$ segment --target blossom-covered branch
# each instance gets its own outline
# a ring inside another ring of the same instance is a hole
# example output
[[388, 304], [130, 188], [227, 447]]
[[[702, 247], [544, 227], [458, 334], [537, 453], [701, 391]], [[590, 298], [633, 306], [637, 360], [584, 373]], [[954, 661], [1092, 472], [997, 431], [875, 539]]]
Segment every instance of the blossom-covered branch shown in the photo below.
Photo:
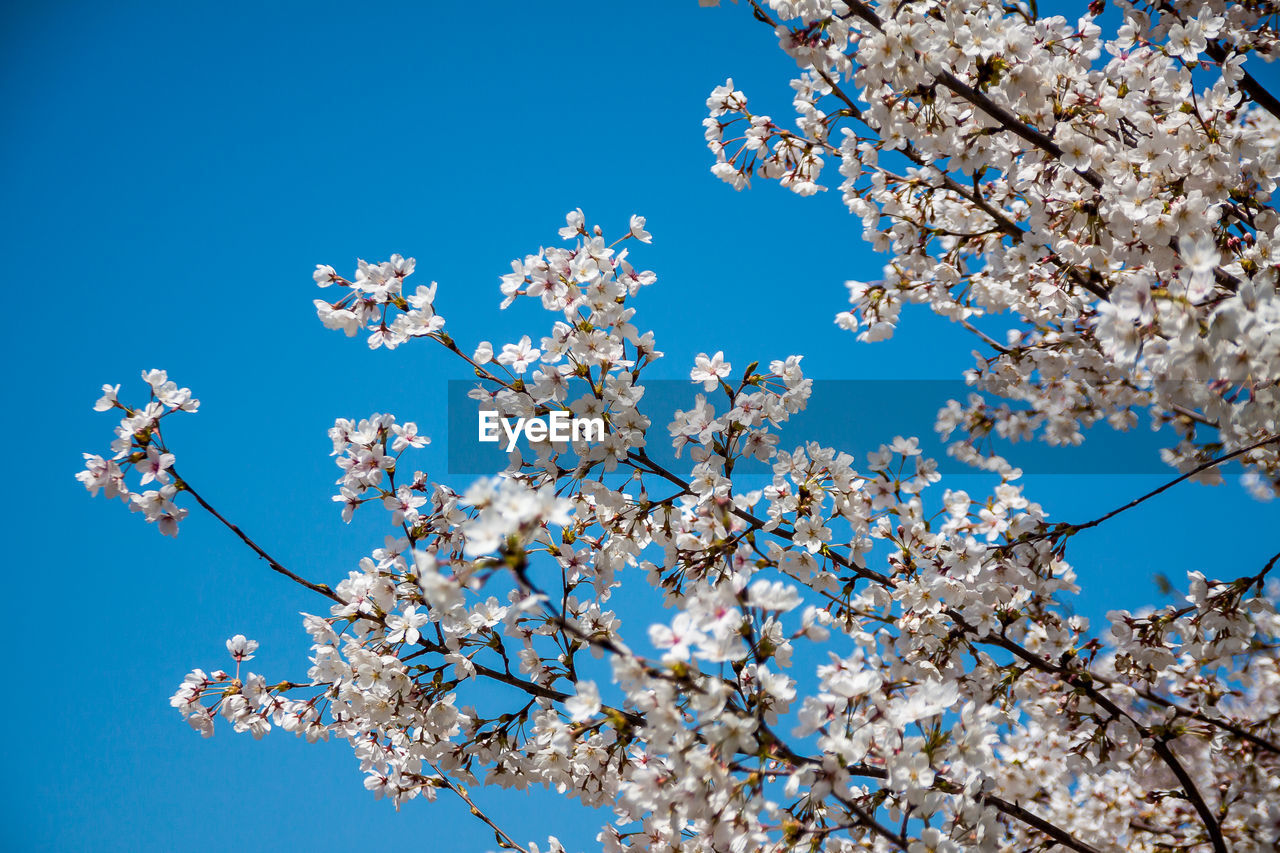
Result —
[[[641, 410], [644, 368], [661, 357], [628, 302], [655, 275], [632, 268], [623, 242], [650, 238], [639, 219], [612, 245], [575, 211], [561, 234], [573, 244], [516, 260], [502, 287], [506, 300], [535, 299], [556, 316], [547, 335], [497, 347], [483, 341], [468, 355], [437, 318], [434, 286], [404, 296], [413, 260], [363, 265], [352, 280], [321, 266], [316, 279], [345, 293], [317, 309], [331, 327], [369, 331], [371, 345], [398, 346], [418, 337], [437, 342], [477, 374], [475, 397], [511, 417], [562, 409], [604, 417], [609, 429], [603, 442], [536, 441], [510, 454], [505, 472], [458, 492], [408, 465], [427, 437], [388, 414], [337, 422], [332, 432], [342, 516], [381, 505], [393, 533], [332, 588], [289, 571], [203, 499], [196, 500], [276, 570], [326, 597], [330, 612], [304, 619], [314, 643], [306, 679], [278, 681], [239, 671], [247, 641], [236, 638], [236, 672], [193, 670], [173, 703], [206, 736], [218, 717], [259, 737], [275, 725], [313, 740], [337, 737], [350, 742], [371, 791], [400, 803], [482, 783], [506, 787], [544, 785], [614, 813], [599, 834], [605, 849], [768, 847], [935, 849], [1026, 847], [1050, 841], [1078, 851], [1155, 848], [1172, 842], [1249, 850], [1267, 819], [1280, 725], [1280, 683], [1274, 653], [1280, 621], [1260, 584], [1191, 579], [1187, 606], [1138, 617], [1118, 610], [1101, 638], [1067, 608], [1075, 581], [1058, 528], [1022, 493], [1015, 469], [998, 466], [994, 493], [977, 500], [958, 490], [936, 491], [940, 475], [914, 439], [895, 438], [858, 466], [850, 454], [812, 444], [781, 450], [778, 431], [813, 391], [795, 356], [736, 374], [721, 353], [700, 356], [690, 370], [692, 406], [674, 413], [665, 431], [683, 461], [674, 468], [649, 454], [650, 420]], [[670, 619], [625, 637], [612, 598], [632, 578], [663, 590]], [[749, 458], [769, 463], [773, 474], [759, 487], [735, 473]], [[510, 704], [474, 688], [486, 680], [513, 687]]]
[[[1166, 460], [1211, 482], [1220, 474], [1204, 462], [1274, 435], [1274, 413], [1280, 406], [1280, 358], [1273, 343], [1280, 331], [1271, 246], [1280, 234], [1280, 220], [1270, 199], [1275, 186], [1276, 101], [1242, 66], [1249, 55], [1274, 56], [1277, 36], [1266, 12], [1243, 4], [1120, 4], [1124, 25], [1107, 40], [1097, 22], [1105, 4], [1097, 1], [1075, 22], [997, 3], [752, 2], [751, 6], [801, 68], [793, 82], [796, 131], [749, 110], [747, 97], [728, 81], [709, 97], [706, 136], [717, 159], [713, 172], [740, 189], [753, 177], [771, 178], [805, 196], [816, 192], [827, 159], [838, 162], [842, 196], [871, 244], [894, 253], [880, 280], [849, 282], [851, 309], [836, 320], [869, 342], [891, 336], [906, 303], [922, 303], [973, 331], [994, 353], [968, 374], [974, 385], [1020, 405], [995, 405], [981, 395], [956, 403], [938, 423], [946, 434], [959, 429], [972, 449], [994, 433], [1075, 444], [1095, 422], [1129, 430], [1142, 410], [1179, 435]], [[1248, 487], [1272, 495], [1280, 475], [1280, 451], [1264, 444], [1246, 457]], [[994, 343], [979, 319], [1008, 314], [1005, 344]]]

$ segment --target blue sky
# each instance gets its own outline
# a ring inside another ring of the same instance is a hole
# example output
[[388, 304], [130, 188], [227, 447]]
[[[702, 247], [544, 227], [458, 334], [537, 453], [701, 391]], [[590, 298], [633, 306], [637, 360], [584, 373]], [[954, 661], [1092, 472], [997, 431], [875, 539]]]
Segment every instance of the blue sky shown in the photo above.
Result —
[[[309, 746], [277, 731], [260, 743], [222, 731], [209, 743], [190, 733], [166, 700], [189, 668], [223, 665], [223, 639], [240, 631], [263, 641], [256, 665], [274, 677], [302, 676], [307, 644], [297, 612], [320, 607], [314, 597], [271, 574], [224, 530], [195, 517], [170, 541], [116, 504], [89, 498], [73, 478], [83, 450], [105, 450], [113, 420], [90, 409], [103, 381], [137, 388], [140, 369], [161, 366], [204, 402], [169, 435], [185, 477], [286, 564], [332, 583], [382, 539], [374, 524], [343, 526], [330, 499], [336, 474], [325, 433], [335, 417], [391, 410], [437, 439], [422, 458], [428, 470], [443, 468], [446, 381], [468, 375], [436, 347], [371, 352], [316, 322], [310, 269], [401, 253], [418, 257], [418, 278], [441, 283], [437, 305], [464, 346], [543, 330], [545, 314], [499, 310], [498, 277], [512, 259], [554, 242], [565, 211], [582, 206], [591, 221], [619, 234], [632, 212], [646, 215], [656, 241], [634, 257], [660, 277], [640, 301], [639, 325], [654, 330], [667, 358], [652, 375], [683, 378], [698, 351], [723, 349], [736, 366], [801, 352], [810, 375], [824, 379], [951, 378], [970, 363], [971, 339], [955, 325], [915, 310], [892, 342], [861, 345], [831, 322], [845, 304], [844, 279], [878, 277], [879, 265], [834, 193], [802, 200], [768, 184], [740, 194], [711, 177], [700, 125], [708, 92], [730, 75], [760, 109], [788, 117], [790, 63], [743, 7], [701, 10], [692, 1], [655, 4], [499, 4], [478, 17], [463, 6], [301, 4], [31, 4], [3, 12], [1, 178], [5, 199], [0, 237], [12, 276], [34, 299], [9, 325], [11, 463], [10, 659], [0, 845], [13, 850], [167, 851], [194, 838], [254, 850], [377, 843], [491, 850], [493, 837], [458, 802], [414, 803], [399, 812], [367, 795], [346, 745]], [[1153, 573], [1254, 571], [1270, 554], [1258, 531], [1275, 527], [1275, 508], [1253, 503], [1239, 489], [1186, 486], [1075, 540], [1070, 556], [1087, 590], [1079, 608], [1090, 615], [1154, 600]], [[479, 793], [521, 840], [556, 834], [574, 849], [588, 849], [601, 820], [550, 795]], [[1030, 491], [1056, 518], [1083, 521], [1153, 487], [1161, 477], [1030, 477]]]

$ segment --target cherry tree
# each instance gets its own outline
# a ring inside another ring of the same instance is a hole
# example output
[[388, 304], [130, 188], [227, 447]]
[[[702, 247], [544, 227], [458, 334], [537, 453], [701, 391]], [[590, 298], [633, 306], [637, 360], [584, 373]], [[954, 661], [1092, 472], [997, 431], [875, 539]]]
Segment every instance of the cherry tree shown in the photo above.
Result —
[[[460, 796], [505, 849], [538, 850], [471, 800], [471, 786], [547, 787], [600, 811], [603, 850], [1274, 850], [1280, 835], [1280, 626], [1270, 574], [1280, 557], [1243, 569], [1229, 553], [1211, 573], [1191, 572], [1178, 603], [1110, 614], [1100, 627], [1072, 614], [1071, 538], [1186, 480], [1217, 482], [1227, 461], [1244, 465], [1244, 487], [1266, 500], [1280, 481], [1280, 303], [1275, 294], [1280, 217], [1274, 208], [1280, 105], [1247, 68], [1278, 49], [1271, 3], [1091, 4], [1077, 20], [1039, 14], [1034, 4], [928, 0], [883, 3], [772, 0], [704, 14], [754, 14], [796, 62], [794, 130], [755, 112], [730, 79], [710, 95], [705, 130], [717, 175], [738, 189], [759, 178], [813, 195], [834, 161], [841, 196], [874, 246], [891, 254], [879, 280], [849, 282], [850, 308], [835, 321], [869, 343], [892, 336], [906, 303], [921, 303], [972, 332], [981, 351], [965, 376], [975, 393], [942, 409], [935, 424], [953, 456], [991, 475], [989, 495], [948, 488], [916, 438], [892, 437], [862, 460], [843, 447], [783, 446], [778, 432], [812, 395], [798, 354], [736, 368], [718, 351], [691, 364], [688, 410], [646, 412], [644, 371], [663, 356], [630, 300], [658, 279], [640, 266], [650, 235], [638, 215], [614, 235], [570, 212], [558, 245], [515, 260], [501, 280], [502, 305], [533, 300], [550, 314], [545, 325], [499, 347], [435, 313], [437, 284], [412, 285], [413, 258], [315, 269], [319, 320], [376, 348], [433, 342], [475, 371], [475, 400], [509, 418], [564, 412], [606, 420], [604, 440], [532, 441], [510, 452], [505, 469], [475, 483], [441, 484], [412, 464], [427, 437], [388, 413], [336, 422], [330, 432], [339, 475], [334, 516], [386, 512], [389, 536], [356, 565], [306, 579], [283, 565], [183, 479], [164, 433], [170, 415], [196, 412], [199, 402], [160, 370], [144, 371], [145, 401], [107, 385], [95, 408], [122, 416], [107, 456], [88, 454], [80, 480], [174, 535], [193, 508], [211, 515], [275, 570], [316, 593], [311, 660], [292, 675], [250, 672], [257, 643], [240, 634], [226, 642], [234, 667], [191, 670], [171, 700], [192, 728], [347, 740], [371, 793], [395, 802]], [[1086, 520], [1051, 522], [991, 436], [1078, 444], [1091, 424], [1128, 430], [1142, 417], [1175, 430], [1166, 485]], [[617, 595], [640, 584], [660, 590], [667, 610], [656, 624], [622, 626]], [[748, 459], [772, 469], [762, 484], [740, 473]], [[672, 442], [676, 465], [649, 451]]]

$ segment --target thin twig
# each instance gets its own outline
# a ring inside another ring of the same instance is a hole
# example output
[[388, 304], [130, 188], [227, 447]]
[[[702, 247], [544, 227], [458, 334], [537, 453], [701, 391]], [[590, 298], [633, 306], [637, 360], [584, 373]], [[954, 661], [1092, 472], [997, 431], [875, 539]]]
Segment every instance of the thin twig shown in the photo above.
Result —
[[1280, 435], [1273, 435], [1249, 445], [1203, 463], [1157, 488], [1098, 518], [1086, 523], [1060, 525], [1052, 530], [1053, 536], [1065, 533], [1071, 534], [1094, 527], [1160, 494], [1178, 484], [1204, 471], [1264, 446], [1280, 441]]
[[486, 824], [494, 831], [496, 838], [501, 846], [507, 847], [524, 853], [528, 853], [527, 849], [517, 843], [477, 806], [471, 798], [465, 788], [458, 784], [453, 783], [433, 765], [429, 765], [435, 769], [443, 786], [450, 790], [463, 800], [470, 809], [471, 814]]
[[324, 596], [341, 605], [348, 605], [328, 585], [312, 582], [296, 574], [283, 566], [266, 552], [236, 525], [230, 522], [215, 509], [186, 481], [179, 476], [176, 468], [169, 468], [179, 489], [192, 495], [196, 502], [227, 528], [268, 564], [270, 568], [307, 588]]

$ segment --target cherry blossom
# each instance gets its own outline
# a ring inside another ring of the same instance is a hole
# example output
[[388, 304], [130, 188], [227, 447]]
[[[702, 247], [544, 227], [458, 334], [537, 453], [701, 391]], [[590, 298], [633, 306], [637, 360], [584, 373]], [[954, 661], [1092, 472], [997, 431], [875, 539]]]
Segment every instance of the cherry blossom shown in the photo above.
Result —
[[722, 378], [728, 375], [731, 371], [731, 365], [723, 359], [723, 351], [719, 351], [709, 358], [705, 353], [699, 354], [695, 360], [695, 366], [690, 373], [690, 378], [703, 383], [704, 390], [710, 391], [716, 388]]
[[[738, 375], [720, 352], [697, 355], [682, 408], [658, 413], [645, 400], [646, 370], [663, 356], [633, 298], [658, 278], [635, 265], [651, 236], [637, 215], [612, 239], [579, 209], [567, 214], [559, 244], [517, 258], [498, 277], [495, 302], [526, 301], [546, 318], [498, 349], [435, 313], [437, 285], [411, 286], [415, 260], [359, 261], [350, 279], [321, 264], [312, 278], [337, 300], [314, 302], [322, 325], [378, 347], [440, 346], [476, 377], [471, 399], [509, 418], [563, 411], [605, 419], [605, 440], [539, 441], [509, 453], [504, 469], [470, 483], [439, 483], [413, 463], [427, 437], [387, 412], [335, 420], [329, 434], [338, 471], [334, 516], [384, 509], [388, 526], [364, 557], [311, 580], [286, 567], [179, 476], [161, 422], [198, 404], [161, 371], [143, 372], [148, 401], [132, 407], [108, 384], [94, 408], [122, 416], [106, 455], [87, 454], [79, 478], [91, 493], [121, 499], [169, 534], [197, 506], [277, 572], [312, 592], [318, 605], [301, 619], [312, 649], [287, 678], [239, 671], [258, 648], [241, 634], [226, 642], [237, 671], [191, 669], [170, 701], [192, 729], [345, 741], [367, 792], [395, 803], [456, 797], [510, 849], [539, 851], [474, 803], [468, 786], [552, 790], [597, 811], [604, 851], [885, 850], [1268, 851], [1280, 836], [1280, 621], [1276, 564], [1244, 565], [1233, 555], [1188, 573], [1177, 601], [1158, 607], [1119, 601], [1096, 626], [1077, 614], [1073, 540], [1184, 481], [1214, 482], [1230, 462], [1243, 464], [1251, 492], [1271, 495], [1280, 476], [1280, 303], [1275, 294], [1280, 217], [1274, 209], [1280, 105], [1249, 72], [1278, 49], [1271, 7], [1215, 3], [1118, 4], [1115, 32], [1102, 32], [1102, 1], [1074, 19], [983, 1], [870, 4], [848, 0], [746, 0], [747, 12], [796, 64], [794, 131], [754, 112], [731, 78], [711, 92], [704, 128], [715, 174], [739, 190], [762, 178], [809, 197], [835, 172], [840, 196], [874, 247], [893, 253], [878, 279], [848, 283], [849, 309], [835, 321], [869, 343], [887, 338], [921, 304], [971, 332], [980, 348], [966, 376], [975, 393], [947, 404], [932, 425], [988, 485], [946, 484], [916, 436], [885, 436], [878, 449], [830, 447], [778, 435], [814, 392], [797, 355], [764, 351]], [[1087, 428], [1132, 429], [1141, 414], [1174, 430], [1168, 483], [1084, 519], [1053, 520], [987, 440], [993, 434], [1080, 444]], [[665, 608], [650, 625], [628, 620], [627, 595], [645, 584]], [[667, 465], [651, 451], [667, 441], [678, 455]], [[750, 458], [767, 471], [757, 482], [740, 467]]]
[[[754, 178], [774, 179], [803, 196], [817, 191], [826, 164], [835, 163], [843, 199], [874, 246], [894, 254], [880, 281], [849, 282], [850, 309], [835, 320], [870, 343], [891, 337], [906, 304], [919, 303], [972, 331], [986, 353], [967, 377], [978, 389], [1010, 399], [1016, 408], [971, 401], [947, 415], [944, 430], [977, 447], [991, 432], [1026, 431], [1052, 443], [1075, 443], [1094, 422], [1128, 430], [1141, 410], [1180, 436], [1164, 458], [1184, 473], [1200, 467], [1221, 450], [1239, 452], [1259, 493], [1280, 482], [1280, 446], [1268, 441], [1279, 402], [1275, 287], [1276, 265], [1270, 248], [1280, 235], [1280, 221], [1270, 201], [1277, 177], [1274, 152], [1280, 104], [1244, 67], [1249, 56], [1273, 57], [1277, 34], [1261, 12], [1236, 4], [1119, 2], [1122, 26], [1108, 39], [1097, 24], [1105, 3], [1093, 3], [1078, 20], [986, 3], [747, 2], [798, 66], [792, 85], [796, 130], [753, 112], [731, 79], [711, 92], [705, 128], [717, 175], [741, 190]], [[1006, 316], [1014, 328], [993, 338], [984, 317]], [[1219, 473], [1211, 466], [1199, 478], [1211, 482]]]
[[258, 641], [248, 640], [243, 634], [238, 634], [226, 641], [226, 647], [232, 658], [238, 663], [243, 661], [252, 660], [254, 657], [253, 652], [258, 648]]

